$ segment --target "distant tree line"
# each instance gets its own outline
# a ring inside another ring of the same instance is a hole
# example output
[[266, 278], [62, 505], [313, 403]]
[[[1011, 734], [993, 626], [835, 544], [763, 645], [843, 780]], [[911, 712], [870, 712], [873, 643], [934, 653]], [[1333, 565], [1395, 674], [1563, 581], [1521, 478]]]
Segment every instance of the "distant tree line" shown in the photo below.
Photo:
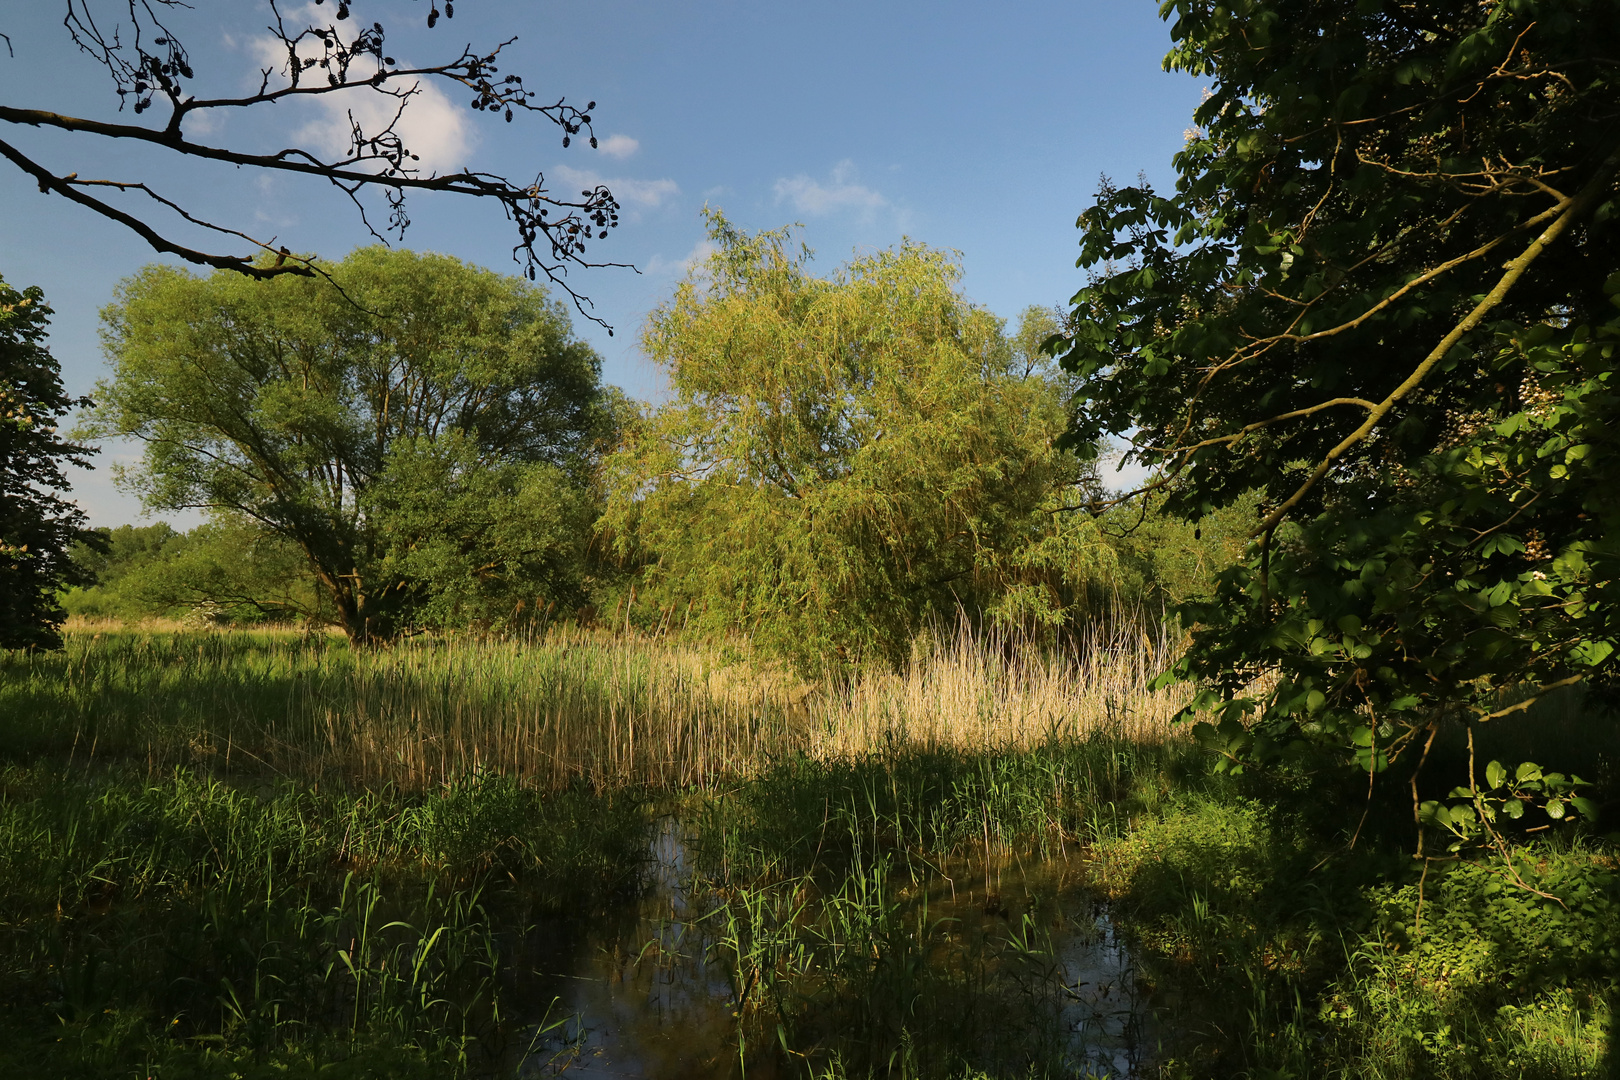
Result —
[[91, 618], [191, 617], [235, 623], [292, 621], [335, 625], [362, 644], [417, 631], [507, 632], [559, 619], [612, 618], [618, 625], [742, 635], [809, 672], [902, 661], [924, 625], [961, 618], [1059, 636], [1123, 601], [1162, 606], [1205, 590], [1235, 553], [1236, 527], [1200, 529], [1130, 505], [1100, 519], [1083, 512], [1102, 490], [1095, 468], [1057, 443], [1068, 425], [1066, 378], [1040, 349], [1061, 327], [1057, 312], [1031, 307], [1014, 330], [961, 295], [955, 258], [909, 242], [817, 278], [786, 230], [748, 235], [714, 213], [709, 227], [716, 249], [650, 318], [641, 344], [666, 375], [671, 395], [658, 406], [635, 406], [600, 379], [600, 360], [539, 287], [442, 257], [366, 248], [331, 267], [331, 281], [149, 268], [123, 283], [102, 319], [110, 370], [77, 434], [137, 438], [145, 453], [121, 478], [155, 511], [203, 510], [208, 523], [183, 534], [163, 525], [101, 530], [72, 549], [80, 584], [62, 593], [65, 611]]

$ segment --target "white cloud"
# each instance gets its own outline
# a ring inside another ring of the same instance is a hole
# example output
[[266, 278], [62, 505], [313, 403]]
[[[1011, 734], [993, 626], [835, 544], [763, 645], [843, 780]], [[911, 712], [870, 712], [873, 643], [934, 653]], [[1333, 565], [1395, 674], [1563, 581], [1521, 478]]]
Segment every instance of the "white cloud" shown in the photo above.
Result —
[[656, 254], [649, 260], [643, 269], [644, 273], [650, 276], [683, 276], [701, 264], [718, 249], [711, 240], [704, 239], [697, 242], [684, 257], [672, 260]]
[[810, 215], [824, 215], [853, 209], [866, 216], [890, 203], [876, 190], [854, 182], [855, 166], [847, 159], [838, 163], [832, 170], [828, 184], [824, 184], [804, 174], [795, 177], [778, 179], [774, 188], [777, 203], [790, 202], [798, 212]]
[[678, 185], [672, 179], [641, 180], [618, 178], [605, 178], [593, 171], [577, 169], [564, 165], [558, 165], [551, 172], [552, 177], [578, 190], [592, 190], [598, 185], [606, 185], [622, 205], [632, 205], [649, 208], [657, 208], [667, 199], [679, 193]]
[[[367, 138], [392, 126], [407, 150], [419, 159], [409, 163], [423, 174], [458, 172], [468, 166], [470, 155], [478, 140], [465, 110], [455, 106], [438, 86], [421, 79], [389, 79], [378, 86], [357, 83], [353, 88], [315, 97], [308, 102], [318, 115], [293, 134], [297, 138], [335, 159], [352, 154], [351, 133], [356, 124]], [[274, 37], [260, 36], [252, 44], [261, 66], [286, 74], [287, 58], [285, 47]], [[307, 4], [302, 14], [313, 25], [330, 25], [352, 42], [351, 22], [328, 23], [320, 17], [326, 12]], [[300, 56], [318, 57], [322, 51], [318, 42], [311, 37], [302, 44]], [[396, 123], [401, 101], [395, 94], [413, 92]], [[366, 73], [353, 70], [350, 77], [359, 80]]]
[[[457, 172], [466, 167], [477, 136], [468, 125], [466, 113], [456, 107], [436, 85], [416, 83], [416, 90], [394, 127], [405, 148], [419, 159], [410, 164], [424, 174]], [[334, 156], [350, 151], [351, 127], [356, 123], [367, 136], [385, 130], [400, 106], [397, 97], [367, 89], [358, 89], [316, 99], [326, 116], [303, 127], [298, 137], [312, 141]], [[394, 80], [383, 84], [398, 89], [407, 89]]]
[[618, 160], [624, 160], [635, 154], [639, 148], [638, 140], [622, 134], [614, 134], [598, 141], [597, 150], [601, 153]]
[[222, 111], [204, 110], [188, 113], [183, 121], [185, 134], [192, 137], [210, 137], [218, 134], [225, 128], [225, 117]]

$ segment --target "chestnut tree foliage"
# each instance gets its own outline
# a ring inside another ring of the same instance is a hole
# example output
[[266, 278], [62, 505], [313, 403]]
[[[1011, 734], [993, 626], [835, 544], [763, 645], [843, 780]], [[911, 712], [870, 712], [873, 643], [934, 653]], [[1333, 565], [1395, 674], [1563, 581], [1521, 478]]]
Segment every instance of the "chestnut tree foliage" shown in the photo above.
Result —
[[[162, 178], [205, 162], [222, 162], [247, 171], [323, 182], [352, 204], [374, 239], [403, 238], [410, 221], [406, 200], [416, 192], [444, 192], [497, 206], [514, 225], [513, 256], [529, 279], [543, 275], [566, 290], [583, 313], [586, 301], [565, 282], [568, 266], [589, 266], [587, 249], [618, 223], [618, 204], [605, 185], [583, 192], [554, 192], [538, 172], [531, 181], [466, 169], [444, 174], [424, 173], [399, 123], [425, 85], [434, 84], [477, 111], [505, 118], [537, 116], [560, 128], [563, 147], [582, 137], [595, 147], [590, 101], [582, 108], [542, 97], [504, 67], [501, 53], [515, 38], [479, 50], [469, 46], [435, 64], [411, 65], [395, 60], [382, 21], [366, 21], [381, 4], [350, 0], [314, 0], [310, 21], [282, 0], [265, 0], [262, 9], [277, 62], [261, 69], [219, 62], [220, 49], [188, 47], [187, 41], [216, 37], [219, 32], [184, 0], [62, 0], [63, 28], [84, 55], [109, 76], [121, 119], [116, 122], [0, 103], [0, 156], [35, 180], [42, 194], [54, 193], [135, 232], [156, 250], [193, 263], [262, 278], [320, 273], [315, 257], [294, 254], [244, 223], [204, 220], [162, 187]], [[334, 155], [304, 144], [268, 151], [218, 141], [219, 118], [315, 99], [348, 106], [350, 130], [347, 149]], [[116, 159], [116, 147], [135, 144], [156, 148], [170, 159], [153, 175], [101, 175], [96, 162]], [[17, 137], [30, 127], [71, 133], [83, 140], [78, 156], [58, 162], [30, 149]], [[456, 10], [450, 0], [412, 3], [431, 29]], [[210, 234], [238, 249], [226, 252], [190, 238]], [[373, 113], [360, 106], [380, 100], [385, 107]], [[375, 114], [384, 119], [368, 124], [355, 117]], [[242, 93], [244, 75], [255, 85]]]
[[322, 605], [357, 643], [386, 640], [414, 626], [504, 624], [540, 609], [581, 603], [583, 544], [593, 512], [588, 475], [611, 416], [595, 351], [573, 336], [566, 311], [535, 285], [444, 257], [374, 248], [361, 249], [329, 269], [333, 282], [285, 275], [265, 282], [224, 270], [202, 279], [174, 267], [152, 266], [124, 282], [103, 317], [103, 341], [113, 368], [82, 428], [89, 436], [134, 438], [145, 444], [144, 457], [122, 477], [154, 510], [203, 509], [226, 523], [251, 522], [300, 551], [322, 592]]
[[[1306, 739], [1331, 740], [1371, 772], [1417, 765], [1442, 728], [1475, 725], [1523, 708], [1557, 687], [1584, 687], [1590, 703], [1613, 699], [1620, 626], [1614, 582], [1620, 514], [1620, 403], [1615, 390], [1620, 290], [1620, 25], [1608, 0], [1221, 0], [1167, 0], [1175, 44], [1165, 66], [1211, 80], [1170, 192], [1106, 185], [1079, 221], [1090, 282], [1077, 294], [1063, 364], [1079, 379], [1072, 433], [1083, 444], [1108, 433], [1129, 436], [1133, 458], [1159, 470], [1150, 485], [1174, 511], [1193, 517], [1259, 492], [1249, 557], [1226, 573], [1216, 597], [1185, 612], [1198, 627], [1179, 673], [1205, 685], [1192, 708], [1216, 713], [1200, 734], [1235, 765]], [[1458, 844], [1495, 841], [1497, 823], [1539, 800], [1555, 818], [1567, 812], [1570, 779], [1483, 764], [1452, 797], [1423, 811]]]
[[960, 270], [950, 255], [912, 243], [855, 260], [828, 279], [813, 276], [785, 230], [749, 235], [712, 213], [709, 234], [717, 249], [650, 318], [641, 345], [669, 379], [670, 400], [645, 412], [606, 464], [608, 503], [601, 527], [621, 555], [642, 567], [640, 603], [662, 609], [664, 619], [750, 634], [757, 643], [812, 672], [837, 671], [863, 661], [903, 662], [918, 631], [931, 617], [953, 622], [961, 611], [1037, 628], [1063, 625], [1086, 603], [1086, 586], [1112, 564], [1095, 524], [1060, 510], [1093, 480], [1077, 458], [1053, 445], [1065, 426], [1058, 383], [1038, 352], [1013, 347], [996, 316], [967, 302], [956, 289]]
[[66, 441], [58, 434], [58, 421], [72, 409], [87, 402], [69, 397], [64, 390], [57, 363], [44, 344], [50, 312], [38, 287], [19, 292], [0, 280], [0, 648], [53, 648], [61, 645], [58, 629], [65, 615], [57, 599], [58, 589], [77, 580], [68, 549], [80, 539], [95, 541], [84, 530], [84, 514], [57, 493], [69, 487], [63, 472], [64, 464], [87, 466], [88, 449]]

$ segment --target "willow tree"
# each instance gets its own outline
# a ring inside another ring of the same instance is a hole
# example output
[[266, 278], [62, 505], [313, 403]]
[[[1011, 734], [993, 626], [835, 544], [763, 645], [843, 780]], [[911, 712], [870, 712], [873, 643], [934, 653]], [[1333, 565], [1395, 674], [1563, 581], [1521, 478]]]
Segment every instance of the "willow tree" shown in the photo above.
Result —
[[[1249, 558], [1226, 573], [1218, 598], [1188, 612], [1200, 626], [1181, 672], [1205, 683], [1196, 706], [1215, 710], [1220, 730], [1202, 729], [1232, 761], [1304, 738], [1334, 741], [1365, 769], [1418, 766], [1440, 730], [1495, 720], [1560, 687], [1585, 686], [1593, 700], [1613, 697], [1620, 626], [1615, 601], [1620, 402], [1615, 396], [1620, 192], [1620, 21], [1598, 0], [1370, 0], [1352, 5], [1251, 0], [1171, 0], [1162, 10], [1175, 21], [1168, 66], [1212, 81], [1170, 193], [1107, 186], [1082, 217], [1082, 261], [1094, 276], [1075, 298], [1072, 347], [1063, 361], [1083, 387], [1074, 436], [1127, 435], [1172, 508], [1192, 516], [1259, 491]], [[1568, 784], [1528, 765], [1473, 771], [1455, 811], [1431, 806], [1427, 820], [1451, 827], [1461, 845], [1500, 812], [1516, 817], [1533, 798], [1562, 816]], [[1251, 693], [1251, 678], [1268, 669], [1281, 675], [1266, 693]]]
[[672, 398], [632, 425], [625, 445], [607, 461], [609, 503], [602, 525], [622, 555], [642, 563], [643, 600], [718, 629], [740, 630], [813, 672], [866, 660], [901, 662], [925, 619], [968, 613], [1058, 623], [1072, 614], [1080, 584], [1109, 558], [1091, 526], [1055, 512], [1086, 474], [1075, 457], [1054, 447], [1065, 418], [1055, 381], [1010, 346], [999, 319], [959, 295], [959, 268], [951, 255], [911, 243], [854, 261], [827, 279], [808, 273], [808, 251], [792, 250], [787, 230], [748, 235], [711, 213], [709, 233], [717, 249], [650, 318], [641, 345], [667, 376]]

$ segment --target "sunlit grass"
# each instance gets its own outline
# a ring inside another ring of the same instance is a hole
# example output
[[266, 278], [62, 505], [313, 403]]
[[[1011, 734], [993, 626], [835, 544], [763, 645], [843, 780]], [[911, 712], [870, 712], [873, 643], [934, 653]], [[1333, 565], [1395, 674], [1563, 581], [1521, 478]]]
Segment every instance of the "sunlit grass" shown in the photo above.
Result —
[[1166, 633], [1123, 620], [1114, 634], [1096, 634], [1066, 651], [1041, 650], [962, 631], [922, 648], [904, 674], [871, 673], [843, 683], [808, 684], [738, 648], [566, 627], [529, 640], [411, 639], [386, 649], [354, 650], [339, 638], [286, 632], [71, 628], [61, 654], [12, 654], [0, 660], [0, 704], [14, 716], [13, 748], [146, 761], [154, 769], [185, 765], [311, 777], [335, 774], [355, 783], [423, 789], [478, 770], [495, 770], [548, 790], [583, 782], [598, 789], [637, 784], [680, 790], [753, 775], [786, 756], [855, 759], [897, 748], [1006, 752], [1100, 731], [1146, 742], [1185, 737], [1169, 723], [1184, 694], [1146, 691], [1147, 682], [1168, 660]]

